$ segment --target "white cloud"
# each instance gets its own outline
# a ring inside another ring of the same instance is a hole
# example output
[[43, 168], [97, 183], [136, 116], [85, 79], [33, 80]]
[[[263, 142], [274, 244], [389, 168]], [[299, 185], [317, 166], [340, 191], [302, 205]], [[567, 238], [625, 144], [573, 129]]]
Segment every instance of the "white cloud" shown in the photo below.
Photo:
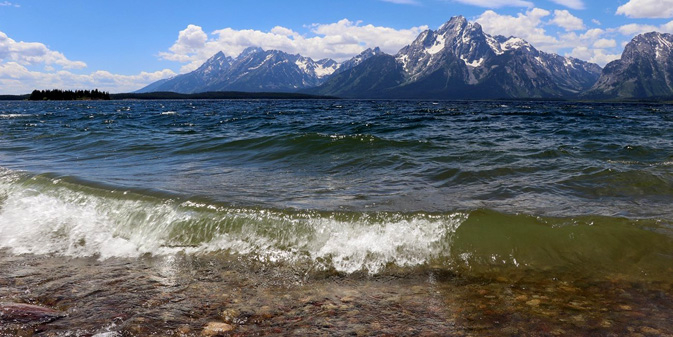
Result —
[[188, 55], [195, 53], [204, 48], [208, 37], [207, 35], [200, 26], [189, 24], [187, 28], [179, 32], [177, 41], [169, 49], [172, 53], [166, 53], [163, 57], [168, 60], [182, 62], [186, 62], [190, 60]]
[[584, 46], [580, 46], [573, 49], [569, 56], [595, 63], [602, 65], [604, 65], [612, 61], [620, 58], [621, 54], [612, 54], [606, 53], [605, 49], [591, 49]]
[[[508, 36], [516, 36], [524, 39], [540, 50], [551, 53], [557, 53], [596, 63], [602, 66], [620, 56], [621, 50], [617, 50], [613, 44], [614, 40], [608, 40], [605, 36], [614, 33], [614, 29], [610, 30], [595, 28], [580, 32], [575, 32], [586, 29], [581, 20], [575, 18], [567, 10], [556, 10], [551, 20], [546, 19], [552, 14], [548, 11], [537, 7], [515, 16], [502, 15], [488, 9], [476, 19], [487, 33]], [[550, 33], [544, 29], [550, 25], [561, 26], [567, 32]]]
[[167, 69], [150, 73], [145, 71], [135, 75], [121, 75], [115, 74], [105, 71], [96, 71], [89, 74], [76, 74], [69, 71], [63, 70], [56, 72], [45, 72], [31, 71], [24, 66], [16, 62], [9, 62], [5, 63], [0, 63], [0, 88], [2, 88], [2, 94], [25, 94], [37, 89], [71, 89], [96, 88], [114, 93], [135, 91], [142, 87], [155, 81], [175, 75], [173, 71]]
[[669, 18], [673, 17], [673, 0], [631, 0], [623, 5], [618, 7], [616, 14], [621, 14], [633, 18]]
[[600, 26], [601, 24], [601, 22], [600, 21], [596, 19], [592, 19], [591, 21], [596, 25]]
[[543, 19], [551, 14], [549, 11], [539, 8], [535, 8], [524, 13], [519, 13], [516, 17], [507, 15], [501, 15], [491, 10], [488, 10], [481, 14], [476, 20], [483, 28], [486, 33], [497, 35], [514, 36], [522, 38], [537, 47], [557, 44], [558, 40], [554, 37], [547, 35], [545, 29], [541, 27], [544, 24]]
[[[4, 33], [0, 31], [0, 94], [26, 94], [35, 89], [80, 89], [93, 88], [113, 92], [127, 92], [136, 90], [157, 80], [176, 75], [173, 71], [167, 69], [154, 72], [144, 72], [134, 75], [121, 75], [99, 70], [88, 74], [81, 74], [73, 73], [70, 69], [79, 69], [87, 67], [85, 62], [68, 60], [62, 53], [51, 50], [41, 43], [35, 42], [18, 42], [10, 38]], [[42, 71], [30, 70], [40, 66], [44, 67]]]
[[178, 39], [168, 52], [163, 52], [159, 54], [162, 59], [188, 63], [180, 69], [184, 73], [195, 69], [211, 56], [220, 51], [231, 57], [235, 57], [246, 48], [253, 46], [260, 47], [266, 50], [274, 49], [293, 54], [300, 54], [315, 59], [330, 58], [340, 61], [348, 59], [367, 48], [380, 47], [383, 51], [393, 54], [406, 45], [412, 42], [428, 26], [414, 27], [407, 29], [396, 29], [371, 25], [364, 25], [359, 21], [355, 22], [344, 19], [335, 23], [325, 24], [313, 24], [305, 27], [310, 31], [310, 36], [306, 36], [286, 27], [276, 26], [267, 32], [258, 30], [238, 30], [230, 28], [226, 28], [214, 31], [209, 38], [199, 26], [191, 25], [179, 33]]
[[35, 42], [18, 42], [10, 38], [4, 33], [0, 31], [0, 62], [7, 62], [12, 61], [24, 65], [36, 65], [34, 64], [57, 65], [67, 69], [78, 69], [86, 67], [86, 63], [79, 61], [72, 61], [66, 58], [62, 53], [51, 50], [41, 43]]
[[663, 24], [658, 28], [661, 30], [661, 32], [672, 33], [673, 33], [673, 21], [670, 21], [670, 22]]
[[572, 15], [569, 11], [565, 10], [555, 10], [553, 19], [550, 22], [559, 26], [563, 28], [567, 31], [581, 30], [586, 28], [581, 18], [579, 18]]
[[585, 6], [582, 0], [550, 0], [553, 2], [564, 6], [573, 9], [580, 10], [585, 8]]
[[453, 0], [459, 2], [465, 4], [471, 5], [488, 8], [514, 7], [526, 7], [530, 8], [534, 6], [532, 2], [523, 0]]
[[593, 47], [596, 48], [602, 49], [609, 48], [613, 48], [617, 46], [617, 44], [616, 40], [612, 39], [600, 39], [595, 42], [594, 41]]
[[644, 24], [629, 24], [618, 27], [617, 31], [623, 35], [631, 37], [640, 34], [655, 31], [669, 33], [673, 33], [673, 20], [667, 23], [659, 26]]
[[595, 29], [590, 29], [580, 36], [581, 39], [586, 40], [595, 40], [599, 38], [601, 36], [606, 33], [606, 31], [602, 29], [598, 28], [593, 28]]
[[20, 5], [19, 4], [15, 4], [8, 1], [2, 1], [4, 2], [0, 2], [0, 7], [20, 7]]

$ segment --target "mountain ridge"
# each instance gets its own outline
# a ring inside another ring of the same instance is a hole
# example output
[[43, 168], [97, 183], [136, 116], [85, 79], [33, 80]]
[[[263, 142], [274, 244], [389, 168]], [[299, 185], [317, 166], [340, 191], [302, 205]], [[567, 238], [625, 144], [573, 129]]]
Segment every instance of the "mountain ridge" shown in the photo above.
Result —
[[213, 91], [276, 92], [293, 92], [349, 98], [487, 99], [513, 98], [550, 99], [591, 99], [664, 97], [673, 96], [673, 60], [673, 34], [651, 33], [638, 35], [627, 45], [621, 59], [611, 62], [603, 69], [593, 63], [540, 51], [522, 38], [486, 34], [478, 23], [457, 15], [435, 30], [427, 30], [420, 33], [414, 41], [401, 49], [394, 55], [386, 54], [378, 48], [367, 49], [342, 64], [330, 59], [315, 60], [300, 55], [252, 47], [248, 48], [235, 58], [228, 57], [222, 51], [216, 54], [194, 71], [150, 84], [137, 92], [167, 91], [190, 93]]
[[591, 89], [583, 96], [587, 98], [606, 99], [612, 98], [621, 99], [635, 99], [659, 97], [673, 97], [673, 35], [668, 33], [650, 32], [635, 36], [626, 46], [620, 58], [607, 64], [598, 80]]
[[539, 51], [523, 39], [514, 37], [492, 36], [483, 32], [481, 24], [468, 22], [462, 15], [452, 18], [438, 29], [424, 31], [410, 44], [402, 48], [393, 58], [400, 67], [388, 67], [387, 72], [395, 72], [394, 80], [387, 84], [378, 83], [376, 91], [356, 83], [371, 83], [367, 76], [377, 76], [371, 69], [382, 68], [372, 62], [391, 62], [380, 58], [370, 58], [351, 71], [348, 77], [335, 75], [321, 86], [305, 90], [306, 93], [350, 97], [363, 97], [449, 99], [540, 98], [572, 98], [594, 85], [601, 72], [600, 66], [580, 60]]
[[378, 47], [374, 49], [367, 49], [349, 60], [340, 64], [331, 59], [327, 58], [316, 61], [310, 58], [277, 50], [264, 50], [258, 47], [248, 47], [235, 58], [228, 57], [221, 51], [215, 54], [194, 71], [155, 82], [135, 92], [137, 93], [158, 92], [168, 91], [185, 94], [191, 94], [201, 92], [224, 91], [238, 91], [261, 92], [275, 91], [280, 92], [295, 92], [303, 89], [320, 85], [330, 76], [358, 65], [368, 58], [382, 53]]

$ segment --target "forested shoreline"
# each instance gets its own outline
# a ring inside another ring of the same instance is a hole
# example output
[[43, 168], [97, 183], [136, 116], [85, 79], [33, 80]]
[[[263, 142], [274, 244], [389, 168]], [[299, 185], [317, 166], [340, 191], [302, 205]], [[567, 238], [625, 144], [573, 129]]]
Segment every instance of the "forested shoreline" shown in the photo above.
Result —
[[56, 89], [52, 90], [34, 90], [31, 94], [28, 99], [31, 100], [110, 100], [110, 96], [109, 92], [99, 91], [98, 89], [90, 90], [65, 90]]

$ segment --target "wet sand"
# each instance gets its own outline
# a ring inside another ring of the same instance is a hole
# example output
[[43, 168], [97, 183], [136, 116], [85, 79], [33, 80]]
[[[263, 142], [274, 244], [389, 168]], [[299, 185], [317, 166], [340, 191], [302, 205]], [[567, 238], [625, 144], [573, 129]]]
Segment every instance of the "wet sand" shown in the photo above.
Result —
[[[397, 269], [392, 267], [380, 275], [356, 274], [347, 275], [328, 271], [315, 271], [310, 268], [258, 262], [223, 254], [200, 256], [179, 255], [162, 257], [147, 256], [137, 259], [120, 259], [70, 258], [26, 255], [16, 256], [0, 250], [0, 302], [33, 304], [58, 310], [64, 315], [49, 322], [0, 320], [0, 336], [202, 336], [206, 335], [245, 336], [512, 336], [660, 336], [673, 335], [673, 280], [657, 280], [644, 276], [639, 280], [618, 275], [596, 277], [557, 271], [495, 270], [477, 275], [469, 271], [427, 267]], [[213, 322], [231, 330], [218, 332], [209, 329]]]

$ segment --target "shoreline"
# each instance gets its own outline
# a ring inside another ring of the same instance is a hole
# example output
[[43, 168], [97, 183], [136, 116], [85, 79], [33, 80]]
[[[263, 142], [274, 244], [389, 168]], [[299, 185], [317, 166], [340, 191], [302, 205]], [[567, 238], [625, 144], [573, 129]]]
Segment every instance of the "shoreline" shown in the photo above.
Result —
[[[83, 99], [74, 101], [98, 101], [163, 100], [337, 100], [360, 101], [407, 101], [430, 102], [534, 102], [542, 103], [547, 102], [582, 103], [589, 104], [593, 103], [616, 104], [673, 104], [673, 97], [633, 98], [617, 99], [559, 98], [505, 98], [483, 99], [456, 99], [398, 98], [346, 98], [331, 96], [326, 96], [298, 93], [272, 92], [208, 92], [189, 94], [170, 92], [151, 92], [149, 93], [124, 93], [110, 94], [111, 100], [92, 100]], [[0, 101], [20, 101], [43, 102], [29, 100], [30, 94], [22, 95], [0, 95]]]
[[50, 322], [4, 323], [0, 326], [0, 336], [64, 335], [127, 336], [163, 335], [198, 336], [209, 335], [207, 327], [214, 323], [229, 325], [233, 330], [214, 335], [392, 335], [396, 336], [437, 335], [471, 336], [596, 335], [663, 335], [673, 333], [673, 325], [668, 314], [673, 308], [673, 281], [658, 282], [611, 279], [593, 279], [558, 271], [538, 272], [514, 271], [486, 276], [476, 276], [430, 268], [397, 269], [374, 275], [358, 273], [349, 275], [328, 271], [313, 271], [285, 265], [256, 262], [225, 254], [194, 256], [180, 254], [161, 257], [146, 256], [136, 259], [63, 258], [54, 256], [14, 255], [0, 250], [0, 301], [38, 305], [64, 312], [64, 316]]

